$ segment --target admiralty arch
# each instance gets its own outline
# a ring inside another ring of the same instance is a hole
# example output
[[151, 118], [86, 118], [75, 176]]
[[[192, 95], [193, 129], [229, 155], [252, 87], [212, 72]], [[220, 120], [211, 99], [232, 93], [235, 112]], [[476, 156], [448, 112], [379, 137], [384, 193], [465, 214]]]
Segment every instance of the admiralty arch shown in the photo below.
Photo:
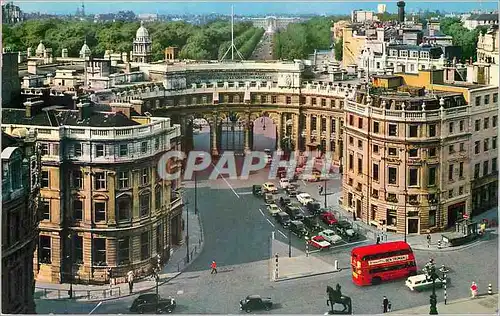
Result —
[[[183, 150], [188, 151], [193, 148], [193, 119], [205, 119], [210, 127], [210, 150], [213, 155], [218, 155], [223, 147], [221, 143], [221, 132], [225, 124], [232, 123], [238, 126], [244, 132], [243, 151], [254, 150], [253, 137], [253, 127], [259, 119], [266, 117], [272, 121], [276, 132], [275, 150], [289, 150], [302, 151], [318, 149], [322, 152], [332, 152], [334, 163], [341, 165], [342, 155], [342, 128], [344, 119], [343, 106], [346, 98], [351, 98], [355, 92], [355, 87], [350, 84], [338, 83], [308, 82], [303, 79], [303, 67], [302, 63], [286, 62], [259, 63], [255, 61], [234, 63], [178, 64], [170, 66], [149, 64], [144, 64], [139, 67], [155, 82], [130, 85], [114, 89], [110, 103], [122, 103], [134, 108], [140, 108], [142, 112], [154, 116], [169, 116], [174, 123], [180, 124], [183, 137]], [[288, 148], [283, 148], [283, 139], [289, 139]]]

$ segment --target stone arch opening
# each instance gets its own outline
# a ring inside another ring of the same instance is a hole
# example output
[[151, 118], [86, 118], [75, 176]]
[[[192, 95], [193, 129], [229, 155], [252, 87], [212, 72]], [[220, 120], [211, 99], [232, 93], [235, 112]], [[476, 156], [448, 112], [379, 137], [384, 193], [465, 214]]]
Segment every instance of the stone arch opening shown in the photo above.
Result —
[[202, 117], [196, 117], [191, 120], [190, 128], [193, 136], [193, 150], [200, 151], [210, 152], [210, 131], [211, 131], [209, 122], [206, 118]]
[[252, 121], [253, 125], [251, 141], [252, 150], [259, 151], [263, 151], [267, 149], [273, 151], [277, 149], [277, 125], [273, 119], [266, 113], [265, 113], [260, 116]]
[[239, 113], [234, 112], [230, 112], [220, 116], [217, 128], [218, 128], [217, 133], [218, 150], [220, 154], [225, 151], [233, 151], [236, 153], [243, 153], [245, 149], [245, 122], [241, 118]]

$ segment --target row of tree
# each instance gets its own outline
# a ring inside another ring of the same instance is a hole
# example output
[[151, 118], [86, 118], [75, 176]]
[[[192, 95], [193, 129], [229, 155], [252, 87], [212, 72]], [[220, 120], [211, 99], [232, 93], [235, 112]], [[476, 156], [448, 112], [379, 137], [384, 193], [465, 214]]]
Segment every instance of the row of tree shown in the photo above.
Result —
[[472, 57], [475, 62], [477, 56], [476, 54], [478, 37], [480, 33], [484, 34], [487, 30], [487, 26], [480, 26], [474, 29], [475, 30], [470, 30], [464, 27], [462, 21], [458, 18], [445, 18], [440, 21], [440, 28], [441, 32], [445, 34], [453, 37], [453, 44], [462, 47], [462, 56], [463, 61], [469, 60]]
[[[63, 48], [68, 49], [69, 56], [77, 56], [85, 40], [95, 56], [103, 56], [106, 50], [118, 52], [127, 52], [131, 51], [136, 32], [140, 25], [139, 22], [120, 22], [94, 23], [86, 21], [72, 21], [57, 19], [42, 19], [40, 20], [31, 20], [11, 26], [6, 24], [2, 24], [2, 33], [3, 47], [9, 47], [14, 51], [25, 51], [29, 47], [36, 48], [41, 40], [46, 47], [52, 48], [54, 55], [59, 57]], [[229, 21], [218, 20], [202, 26], [196, 26], [182, 21], [168, 22], [154, 22], [146, 25], [152, 41], [153, 60], [160, 60], [164, 58], [164, 49], [169, 46], [175, 46], [180, 48], [180, 57], [191, 59], [217, 59], [221, 45], [231, 39], [231, 26]], [[235, 37], [248, 32], [247, 41], [251, 41], [258, 29], [253, 27], [249, 22], [235, 24], [234, 29]], [[246, 42], [241, 42], [239, 46], [244, 47]]]
[[[262, 37], [264, 33], [264, 29], [260, 28], [250, 27], [240, 35], [234, 39], [235, 46], [245, 59], [251, 56], [252, 53]], [[223, 58], [226, 53], [231, 47], [231, 40], [225, 42], [219, 47], [218, 56], [219, 60]], [[231, 57], [229, 53], [228, 53], [225, 58]]]

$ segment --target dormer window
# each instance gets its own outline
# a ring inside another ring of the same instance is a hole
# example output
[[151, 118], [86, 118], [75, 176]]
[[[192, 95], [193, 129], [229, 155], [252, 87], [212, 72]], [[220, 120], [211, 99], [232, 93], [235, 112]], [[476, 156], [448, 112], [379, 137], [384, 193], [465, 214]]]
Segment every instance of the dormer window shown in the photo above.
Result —
[[419, 54], [418, 51], [411, 51], [410, 54], [412, 55], [409, 55], [413, 58], [418, 58]]
[[429, 58], [429, 52], [423, 51], [421, 52], [420, 53], [420, 57], [423, 58]]
[[400, 57], [408, 57], [408, 51], [404, 50], [401, 50], [400, 53]]

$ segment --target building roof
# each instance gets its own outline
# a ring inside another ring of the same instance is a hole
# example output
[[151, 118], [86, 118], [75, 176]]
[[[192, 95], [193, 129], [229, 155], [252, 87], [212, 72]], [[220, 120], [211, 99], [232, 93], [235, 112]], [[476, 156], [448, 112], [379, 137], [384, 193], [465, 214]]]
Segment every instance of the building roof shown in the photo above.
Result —
[[474, 14], [470, 16], [467, 20], [484, 21], [498, 21], [498, 14], [490, 14], [485, 13], [481, 14]]
[[81, 48], [80, 53], [81, 55], [86, 54], [90, 54], [91, 52], [91, 51], [85, 40], [85, 41]]
[[123, 127], [140, 125], [141, 124], [129, 118], [121, 112], [107, 112], [93, 111], [88, 118], [81, 121], [78, 120], [78, 110], [43, 110], [39, 113], [30, 117], [26, 117], [24, 109], [18, 109], [4, 108], [2, 111], [2, 124], [31, 125], [48, 126], [46, 127], [71, 126], [100, 127]]
[[36, 52], [37, 53], [43, 53], [43, 52], [46, 48], [41, 40], [37, 47]]
[[2, 146], [2, 150], [8, 147], [16, 146], [18, 144], [18, 140], [14, 137], [2, 131], [2, 143], [1, 141]]
[[137, 31], [136, 32], [136, 39], [145, 38], [149, 38], [149, 34], [148, 30], [144, 27], [144, 23], [145, 22], [141, 21], [141, 25]]

